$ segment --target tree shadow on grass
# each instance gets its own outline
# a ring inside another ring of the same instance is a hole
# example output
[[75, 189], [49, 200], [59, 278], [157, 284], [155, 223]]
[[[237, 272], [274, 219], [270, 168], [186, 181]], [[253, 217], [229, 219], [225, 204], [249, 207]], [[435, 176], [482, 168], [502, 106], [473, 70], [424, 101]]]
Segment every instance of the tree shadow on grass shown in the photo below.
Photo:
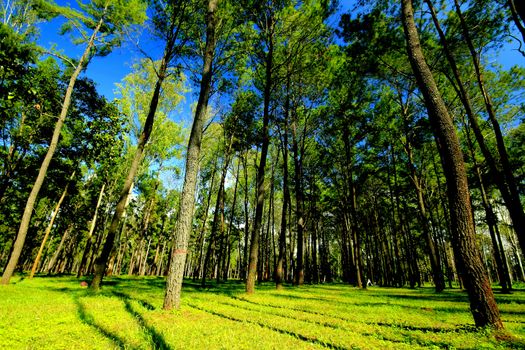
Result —
[[162, 335], [154, 327], [150, 326], [139, 312], [132, 307], [131, 301], [136, 301], [144, 307], [149, 310], [153, 310], [156, 308], [146, 301], [131, 298], [130, 296], [124, 293], [118, 292], [113, 292], [113, 295], [120, 299], [124, 303], [126, 311], [132, 315], [137, 321], [141, 327], [150, 338], [154, 349], [171, 349]]
[[77, 307], [77, 313], [79, 318], [81, 322], [93, 328], [97, 331], [102, 335], [110, 340], [115, 343], [120, 349], [129, 348], [124, 340], [119, 337], [115, 334], [114, 334], [95, 322], [92, 316], [87, 313], [84, 305], [80, 301], [78, 295], [74, 295], [73, 300]]
[[329, 342], [322, 341], [316, 338], [309, 337], [302, 334], [269, 325], [262, 322], [249, 320], [244, 320], [233, 317], [216, 311], [210, 310], [188, 303], [188, 306], [198, 310], [203, 311], [212, 315], [235, 322], [252, 324], [257, 325], [263, 328], [266, 328], [281, 334], [285, 334], [291, 336], [308, 343], [317, 344], [331, 349], [342, 350], [346, 350], [346, 348], [337, 345]]

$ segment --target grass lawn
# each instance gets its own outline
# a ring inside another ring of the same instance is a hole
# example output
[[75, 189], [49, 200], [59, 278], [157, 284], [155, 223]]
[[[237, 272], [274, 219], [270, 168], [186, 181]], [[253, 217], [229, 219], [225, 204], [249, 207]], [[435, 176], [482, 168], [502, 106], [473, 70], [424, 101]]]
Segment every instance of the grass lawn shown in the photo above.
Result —
[[8, 286], [0, 286], [0, 349], [277, 349], [314, 349], [318, 348], [355, 349], [525, 349], [525, 291], [519, 290], [510, 295], [496, 294], [506, 330], [498, 333], [474, 329], [466, 294], [458, 290], [448, 290], [437, 295], [430, 287], [412, 290], [374, 287], [363, 290], [340, 284], [309, 285], [299, 288], [289, 286], [281, 291], [276, 291], [273, 284], [260, 284], [255, 295], [245, 295], [243, 283], [229, 282], [216, 287], [201, 289], [191, 283], [184, 286], [181, 311], [166, 312], [162, 310], [164, 279], [158, 278], [119, 277], [105, 278], [103, 291], [92, 295], [75, 277], [38, 277], [31, 280], [19, 276], [12, 279], [13, 283]]

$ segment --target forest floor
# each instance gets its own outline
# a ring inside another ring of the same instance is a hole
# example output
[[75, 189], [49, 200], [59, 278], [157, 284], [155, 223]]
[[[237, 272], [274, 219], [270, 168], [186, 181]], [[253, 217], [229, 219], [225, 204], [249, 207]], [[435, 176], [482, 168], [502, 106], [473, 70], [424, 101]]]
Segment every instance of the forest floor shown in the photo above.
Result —
[[278, 349], [308, 349], [321, 348], [344, 349], [496, 349], [525, 349], [525, 290], [518, 290], [509, 295], [496, 294], [506, 330], [501, 333], [475, 329], [465, 293], [456, 289], [437, 294], [430, 288], [409, 289], [373, 287], [363, 290], [340, 284], [305, 285], [299, 288], [289, 286], [278, 292], [271, 283], [259, 285], [255, 295], [245, 295], [243, 283], [231, 282], [202, 289], [189, 281], [184, 287], [181, 311], [162, 311], [165, 279], [145, 277], [114, 277], [104, 279], [104, 289], [98, 294], [91, 293], [74, 277], [37, 277], [31, 280], [17, 275], [10, 286], [0, 286], [0, 349]]

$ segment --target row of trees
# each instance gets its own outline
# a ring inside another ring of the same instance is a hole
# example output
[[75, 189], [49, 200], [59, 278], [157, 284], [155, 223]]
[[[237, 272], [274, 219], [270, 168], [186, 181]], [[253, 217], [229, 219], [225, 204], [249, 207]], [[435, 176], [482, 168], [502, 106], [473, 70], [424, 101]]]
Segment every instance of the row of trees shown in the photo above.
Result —
[[[490, 283], [497, 279], [503, 292], [511, 291], [514, 280], [525, 280], [522, 261], [525, 243], [523, 130], [523, 69], [517, 66], [506, 70], [490, 61], [504, 43], [523, 33], [524, 16], [520, 3], [483, 0], [444, 2], [376, 1], [343, 15], [333, 2], [279, 0], [230, 2], [226, 0], [120, 1], [100, 0], [74, 8], [60, 7], [45, 1], [4, 3], [0, 61], [2, 69], [2, 166], [0, 188], [2, 227], [0, 260], [5, 267], [2, 282], [7, 284], [16, 267], [33, 272], [95, 274], [90, 288], [99, 289], [106, 274], [168, 275], [164, 309], [178, 308], [184, 275], [204, 285], [210, 278], [219, 283], [230, 278], [245, 280], [247, 293], [254, 293], [256, 281], [275, 281], [276, 285], [342, 281], [365, 289], [370, 282], [386, 286], [420, 286], [431, 281], [438, 292], [459, 282], [468, 292], [476, 325], [503, 328]], [[146, 56], [118, 86], [118, 99], [110, 103], [96, 93], [95, 84], [79, 74], [92, 57], [106, 55], [131, 32], [141, 29], [163, 46], [162, 53], [139, 51]], [[84, 55], [77, 61], [35, 46], [39, 20], [55, 16], [66, 17], [65, 31], [80, 30], [77, 43], [84, 45]], [[187, 76], [199, 91], [192, 126], [187, 134], [173, 119], [186, 88]], [[184, 172], [181, 191], [169, 180]], [[182, 171], [180, 164], [184, 153], [186, 160]]]

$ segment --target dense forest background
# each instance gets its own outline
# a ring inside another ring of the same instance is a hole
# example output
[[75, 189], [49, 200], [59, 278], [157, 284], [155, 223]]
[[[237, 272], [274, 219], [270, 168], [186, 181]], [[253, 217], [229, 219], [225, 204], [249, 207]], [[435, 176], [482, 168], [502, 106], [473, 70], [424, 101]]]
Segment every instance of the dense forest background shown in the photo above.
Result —
[[[499, 283], [505, 293], [518, 281], [525, 282], [523, 255], [525, 247], [525, 94], [524, 4], [513, 0], [359, 1], [353, 4], [324, 0], [205, 1], [197, 0], [95, 0], [68, 6], [42, 0], [2, 0], [0, 34], [0, 266], [4, 267], [2, 283], [7, 284], [15, 270], [49, 274], [95, 275], [91, 287], [98, 289], [105, 275], [168, 275], [165, 308], [178, 307], [177, 297], [183, 276], [206, 285], [206, 280], [242, 279], [248, 292], [255, 292], [255, 281], [275, 281], [277, 285], [342, 281], [365, 289], [368, 285], [416, 287], [432, 283], [438, 291], [459, 286], [468, 289], [476, 324], [498, 324], [491, 316], [475, 315], [481, 295], [492, 295], [486, 281]], [[109, 101], [85, 72], [91, 61], [103, 61], [121, 44], [129, 48], [133, 71], [116, 84], [115, 100]], [[41, 47], [41, 24], [59, 17], [63, 42]], [[67, 39], [80, 48], [78, 57], [70, 57], [63, 51]], [[513, 66], [498, 64], [501, 52], [512, 56]], [[191, 93], [197, 102], [190, 109], [181, 105]]]

